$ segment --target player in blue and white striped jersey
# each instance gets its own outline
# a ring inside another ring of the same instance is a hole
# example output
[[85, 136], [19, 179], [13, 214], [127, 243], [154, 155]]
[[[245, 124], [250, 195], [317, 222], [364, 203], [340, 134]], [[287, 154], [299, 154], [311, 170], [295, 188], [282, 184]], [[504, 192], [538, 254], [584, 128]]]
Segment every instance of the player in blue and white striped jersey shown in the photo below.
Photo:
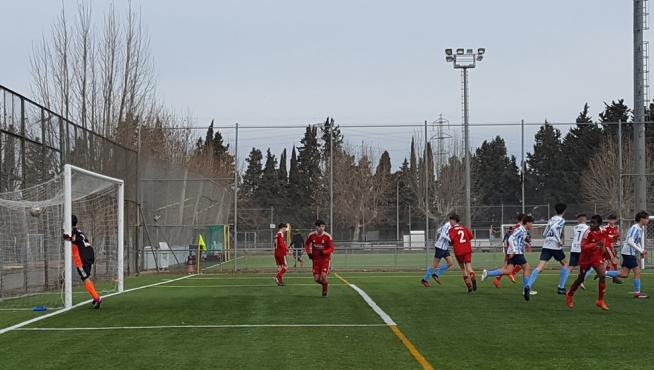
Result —
[[622, 269], [620, 272], [616, 271], [608, 271], [606, 276], [627, 278], [630, 271], [634, 271], [634, 278], [633, 283], [634, 291], [633, 293], [635, 298], [648, 298], [647, 295], [641, 294], [640, 269], [640, 265], [638, 259], [639, 255], [644, 257], [648, 254], [645, 248], [644, 232], [644, 228], [649, 222], [649, 214], [645, 211], [641, 211], [635, 214], [635, 222], [631, 227], [628, 232], [621, 251], [622, 257]]
[[529, 282], [530, 270], [530, 266], [525, 257], [524, 256], [528, 231], [532, 228], [534, 220], [532, 216], [524, 216], [521, 226], [514, 230], [509, 239], [509, 244], [507, 251], [509, 258], [505, 265], [501, 267], [490, 271], [486, 270], [483, 270], [482, 277], [482, 281], [489, 277], [493, 277], [512, 274], [515, 266], [520, 266], [523, 270], [523, 293], [524, 299], [528, 301], [530, 298], [530, 287]]
[[[579, 261], [581, 253], [581, 243], [584, 235], [589, 228], [587, 224], [587, 216], [585, 213], [577, 214], [577, 219], [578, 223], [573, 229], [569, 263], [567, 268], [570, 274], [574, 268], [579, 266]], [[579, 286], [583, 289], [586, 289], [582, 282]]]
[[570, 273], [563, 249], [563, 232], [565, 224], [565, 220], [563, 216], [567, 207], [565, 204], [560, 203], [555, 205], [556, 215], [550, 219], [543, 233], [544, 241], [539, 260], [539, 263], [532, 273], [529, 282], [529, 286], [532, 287], [537, 279], [539, 274], [545, 267], [548, 261], [553, 258], [561, 264], [559, 284], [557, 289], [558, 294], [566, 294], [565, 284]]
[[[435, 245], [435, 255], [431, 266], [428, 266], [426, 271], [421, 280], [421, 284], [426, 287], [430, 287], [429, 280], [430, 275], [439, 284], [441, 284], [439, 277], [453, 265], [452, 257], [450, 256], [449, 249], [451, 242], [449, 235], [449, 230], [458, 223], [459, 216], [453, 213], [448, 216], [449, 221], [441, 226], [437, 231], [438, 235]], [[443, 257], [447, 263], [439, 267], [440, 261]]]

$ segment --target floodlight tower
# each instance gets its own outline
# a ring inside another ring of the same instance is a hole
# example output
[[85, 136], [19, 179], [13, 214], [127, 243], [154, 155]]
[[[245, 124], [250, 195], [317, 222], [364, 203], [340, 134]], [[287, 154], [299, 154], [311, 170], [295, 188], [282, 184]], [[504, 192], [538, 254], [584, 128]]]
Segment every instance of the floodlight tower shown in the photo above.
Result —
[[446, 61], [452, 63], [454, 68], [462, 70], [463, 88], [463, 107], [464, 139], [465, 161], [465, 204], [466, 210], [465, 221], [467, 226], [471, 228], [471, 190], [470, 167], [470, 149], [469, 126], [468, 86], [468, 69], [475, 68], [477, 62], [481, 62], [485, 54], [485, 48], [478, 48], [476, 52], [472, 49], [457, 48], [455, 52], [451, 49], [445, 49]]

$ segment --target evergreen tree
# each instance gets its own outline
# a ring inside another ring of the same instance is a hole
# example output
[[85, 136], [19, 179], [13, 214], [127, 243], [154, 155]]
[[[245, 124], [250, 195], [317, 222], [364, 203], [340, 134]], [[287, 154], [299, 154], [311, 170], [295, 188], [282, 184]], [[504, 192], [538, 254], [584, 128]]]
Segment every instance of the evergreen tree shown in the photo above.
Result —
[[[587, 102], [576, 120], [577, 126], [572, 128], [565, 136], [562, 143], [565, 163], [565, 176], [559, 180], [564, 188], [562, 201], [573, 207], [580, 204], [579, 189], [581, 189], [581, 182], [583, 171], [587, 168], [589, 161], [601, 146], [605, 134], [601, 127], [593, 122], [588, 112], [589, 108]], [[582, 210], [579, 208], [571, 208], [575, 213]]]
[[612, 101], [610, 105], [605, 102], [605, 110], [599, 114], [600, 122], [605, 123], [605, 129], [614, 136], [617, 135], [619, 129], [616, 123], [621, 121], [623, 124], [622, 126], [623, 138], [632, 136], [632, 124], [628, 122], [630, 120], [632, 111], [628, 106], [624, 104], [624, 99], [620, 99], [617, 101]]
[[565, 160], [563, 152], [563, 147], [561, 139], [561, 132], [553, 126], [546, 122], [535, 135], [535, 140], [533, 153], [527, 153], [527, 159], [526, 186], [527, 192], [526, 197], [528, 202], [546, 204], [554, 204], [562, 201], [566, 198], [565, 189], [562, 185], [562, 181], [566, 173], [564, 168]]
[[342, 134], [339, 126], [335, 124], [335, 119], [328, 117], [321, 128], [322, 150], [323, 158], [327, 162], [330, 157], [330, 136], [332, 141], [331, 146], [335, 152], [342, 150], [344, 138]]
[[239, 191], [240, 196], [244, 199], [253, 199], [258, 192], [261, 181], [262, 173], [263, 175], [262, 160], [263, 156], [260, 150], [253, 147], [249, 154], [248, 158], [246, 160], [247, 164], [247, 168], [242, 178], [242, 184]]
[[261, 178], [261, 182], [255, 197], [259, 206], [267, 208], [270, 207], [278, 207], [279, 203], [278, 199], [279, 191], [279, 186], [277, 170], [276, 171], [277, 163], [277, 159], [271, 152], [270, 148], [267, 149], [266, 159]]
[[278, 179], [279, 184], [280, 188], [285, 188], [288, 183], [287, 159], [287, 154], [286, 149], [283, 149], [282, 153], [281, 153], [279, 162]]
[[309, 218], [312, 213], [312, 207], [316, 204], [317, 198], [320, 193], [320, 187], [322, 179], [321, 160], [321, 149], [317, 133], [317, 127], [309, 125], [306, 129], [304, 136], [301, 140], [302, 145], [299, 149], [298, 162], [300, 192], [299, 196], [298, 203], [302, 208], [300, 212]]

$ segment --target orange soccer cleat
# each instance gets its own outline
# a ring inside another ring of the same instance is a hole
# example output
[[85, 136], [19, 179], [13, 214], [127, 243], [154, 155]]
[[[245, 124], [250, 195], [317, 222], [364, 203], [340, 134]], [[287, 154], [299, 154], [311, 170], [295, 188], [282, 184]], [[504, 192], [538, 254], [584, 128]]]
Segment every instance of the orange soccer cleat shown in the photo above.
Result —
[[515, 284], [516, 282], [515, 276], [512, 272], [512, 274], [509, 274], [508, 277], [509, 278], [511, 282]]
[[596, 302], [596, 306], [600, 308], [605, 311], [608, 311], [609, 309], [605, 301], [603, 299], [601, 300], [597, 300]]
[[500, 281], [499, 279], [495, 279], [494, 278], [493, 283], [495, 286], [495, 287], [499, 289], [500, 287]]
[[568, 308], [572, 309], [574, 306], [574, 302], [573, 297], [572, 295], [566, 294], [566, 303]]

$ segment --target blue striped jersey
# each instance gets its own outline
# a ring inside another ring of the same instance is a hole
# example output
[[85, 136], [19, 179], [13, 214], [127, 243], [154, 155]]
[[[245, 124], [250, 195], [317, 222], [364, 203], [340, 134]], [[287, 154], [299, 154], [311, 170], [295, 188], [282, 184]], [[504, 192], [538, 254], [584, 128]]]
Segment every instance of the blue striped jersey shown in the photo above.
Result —
[[509, 238], [509, 245], [507, 249], [507, 255], [516, 254], [524, 254], [525, 246], [525, 242], [527, 235], [527, 231], [523, 224], [519, 226], [521, 227], [516, 228], [513, 232]]
[[622, 247], [621, 254], [635, 256], [639, 251], [635, 248], [629, 244], [630, 241], [637, 245], [642, 249], [644, 246], [643, 241], [644, 231], [639, 223], [635, 223], [629, 229]]
[[447, 222], [440, 227], [437, 232], [438, 232], [438, 237], [434, 247], [445, 250], [448, 250], [450, 245], [451, 245], [451, 241], [449, 235], [449, 231], [451, 227], [450, 223], [448, 222]]
[[563, 245], [562, 236], [565, 224], [565, 219], [559, 215], [555, 215], [549, 220], [547, 225], [543, 233], [544, 240], [543, 244], [543, 248], [557, 250], [561, 250]]

